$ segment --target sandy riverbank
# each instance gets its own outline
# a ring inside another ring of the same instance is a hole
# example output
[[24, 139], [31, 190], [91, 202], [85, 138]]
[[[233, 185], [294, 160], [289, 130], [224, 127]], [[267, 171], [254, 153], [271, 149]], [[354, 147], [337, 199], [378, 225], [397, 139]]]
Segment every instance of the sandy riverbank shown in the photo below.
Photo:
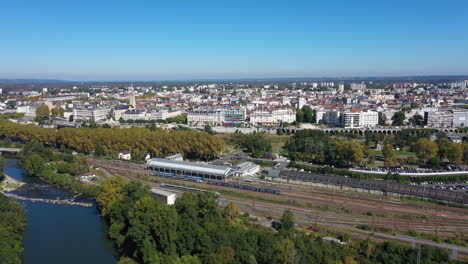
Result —
[[5, 174], [5, 178], [0, 184], [0, 191], [5, 192], [9, 192], [15, 190], [25, 184], [26, 183], [22, 182], [16, 180], [10, 176]]

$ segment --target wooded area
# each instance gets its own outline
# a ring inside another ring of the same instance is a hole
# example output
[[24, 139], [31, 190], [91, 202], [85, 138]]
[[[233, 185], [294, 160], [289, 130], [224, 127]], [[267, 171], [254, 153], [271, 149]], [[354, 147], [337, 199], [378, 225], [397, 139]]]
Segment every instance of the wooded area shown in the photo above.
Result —
[[[341, 263], [416, 263], [417, 250], [395, 242], [377, 243], [367, 240], [352, 241], [349, 237], [343, 237], [347, 245], [324, 241], [320, 236], [315, 236], [295, 228], [293, 214], [286, 210], [280, 221], [275, 224], [278, 232], [273, 232], [244, 220], [233, 206], [224, 210], [218, 205], [215, 195], [210, 193], [185, 193], [177, 199], [175, 205], [162, 205], [150, 196], [149, 188], [136, 181], [125, 184], [123, 180], [118, 178], [110, 178], [102, 187], [102, 191], [98, 198], [102, 215], [110, 225], [109, 235], [114, 242], [121, 257], [120, 264], [138, 263], [151, 264], [165, 263], [182, 264], [231, 264], [250, 263], [280, 264]], [[448, 252], [439, 249], [422, 246], [421, 263], [459, 263], [455, 260], [450, 260]]]

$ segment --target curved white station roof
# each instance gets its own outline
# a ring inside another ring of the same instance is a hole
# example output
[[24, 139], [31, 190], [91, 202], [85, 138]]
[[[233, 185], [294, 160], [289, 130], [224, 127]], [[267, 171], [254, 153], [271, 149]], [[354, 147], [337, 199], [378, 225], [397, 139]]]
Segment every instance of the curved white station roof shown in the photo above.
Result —
[[167, 159], [153, 158], [148, 160], [147, 166], [155, 166], [155, 167], [171, 169], [178, 170], [190, 171], [194, 172], [214, 175], [223, 176], [227, 176], [235, 172], [233, 169], [228, 167], [193, 162], [181, 161], [169, 160]]

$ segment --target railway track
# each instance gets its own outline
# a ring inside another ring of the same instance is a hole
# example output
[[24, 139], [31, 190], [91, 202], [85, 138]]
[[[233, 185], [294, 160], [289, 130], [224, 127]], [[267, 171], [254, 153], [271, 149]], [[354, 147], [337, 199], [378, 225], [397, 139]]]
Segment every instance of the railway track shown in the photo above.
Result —
[[[283, 191], [282, 195], [259, 194], [254, 192], [238, 190], [234, 191], [254, 197], [261, 195], [267, 195], [269, 202], [259, 200], [254, 202], [257, 207], [265, 211], [270, 211], [290, 209], [297, 214], [301, 214], [313, 221], [314, 217], [318, 217], [328, 224], [351, 226], [364, 225], [390, 228], [403, 231], [411, 229], [420, 232], [434, 233], [436, 229], [439, 234], [451, 235], [455, 232], [468, 232], [468, 209], [454, 208], [437, 205], [431, 206], [419, 203], [405, 202], [387, 197], [337, 190], [333, 191], [329, 189], [305, 186], [301, 186], [286, 184], [278, 184], [262, 182], [247, 183], [249, 184], [263, 187], [267, 186]], [[92, 163], [105, 169], [111, 173], [131, 178], [141, 178], [149, 177], [148, 173], [139, 165], [126, 162], [99, 160], [93, 159]], [[218, 186], [214, 187], [206, 184], [183, 182], [185, 185], [214, 190], [228, 190], [233, 191], [233, 189]], [[252, 204], [252, 199], [234, 197], [223, 195], [223, 199], [234, 201], [246, 205]], [[315, 208], [307, 208], [306, 203], [312, 204], [316, 207], [327, 206], [332, 209], [322, 210]], [[352, 213], [337, 212], [336, 207], [340, 212], [341, 208], [349, 209]], [[288, 201], [297, 201], [300, 205], [287, 204]], [[366, 211], [371, 211], [375, 216], [365, 215]], [[154, 177], [162, 181], [166, 179]], [[386, 215], [383, 218], [377, 215]]]

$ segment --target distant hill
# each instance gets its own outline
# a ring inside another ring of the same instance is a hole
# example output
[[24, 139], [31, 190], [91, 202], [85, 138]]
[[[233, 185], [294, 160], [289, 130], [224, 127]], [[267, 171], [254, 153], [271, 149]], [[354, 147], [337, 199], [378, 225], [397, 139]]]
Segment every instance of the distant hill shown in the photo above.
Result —
[[237, 82], [242, 81], [252, 82], [279, 81], [283, 82], [290, 81], [409, 81], [447, 81], [468, 80], [468, 75], [429, 75], [425, 76], [394, 76], [360, 77], [289, 77], [267, 78], [224, 78], [213, 79], [207, 78], [179, 80], [118, 80], [112, 81], [106, 80], [84, 81], [74, 81], [51, 79], [0, 79], [0, 84], [7, 84], [11, 85], [22, 84], [55, 84], [78, 83], [131, 83], [129, 82], [138, 83], [150, 83], [173, 82], [178, 82], [182, 83], [191, 82]]
[[43, 84], [48, 83], [46, 84], [61, 83], [67, 83], [70, 81], [51, 79], [0, 79], [0, 84]]

